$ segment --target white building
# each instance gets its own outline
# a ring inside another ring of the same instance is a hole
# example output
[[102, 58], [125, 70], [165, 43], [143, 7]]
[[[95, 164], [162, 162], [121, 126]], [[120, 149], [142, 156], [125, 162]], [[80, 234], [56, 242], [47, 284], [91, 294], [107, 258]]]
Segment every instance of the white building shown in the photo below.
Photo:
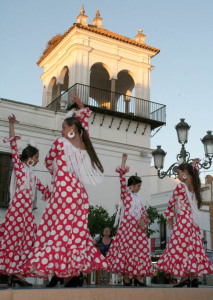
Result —
[[[128, 164], [131, 168], [130, 174], [139, 173], [143, 178], [143, 194], [144, 204], [150, 203], [151, 194], [150, 167], [151, 160], [150, 137], [150, 132], [165, 123], [165, 106], [154, 102], [150, 102], [150, 73], [153, 68], [151, 64], [151, 58], [160, 52], [159, 50], [146, 44], [144, 35], [140, 29], [134, 40], [107, 30], [103, 28], [101, 19], [98, 10], [91, 26], [87, 22], [87, 18], [82, 7], [81, 13], [73, 25], [65, 34], [54, 37], [49, 43], [49, 47], [37, 63], [44, 71], [41, 77], [43, 84], [43, 107], [30, 105], [1, 98], [0, 106], [0, 222], [2, 222], [8, 205], [9, 197], [8, 187], [11, 165], [9, 144], [3, 144], [2, 139], [8, 135], [8, 115], [14, 113], [21, 124], [16, 124], [15, 132], [22, 134], [22, 139], [17, 143], [20, 151], [26, 146], [28, 138], [32, 138], [36, 143], [40, 151], [40, 162], [36, 167], [39, 178], [45, 183], [50, 183], [51, 178], [43, 164], [44, 159], [53, 142], [60, 134], [61, 127], [67, 108], [71, 103], [71, 98], [68, 91], [77, 92], [85, 105], [90, 107], [94, 112], [90, 122], [90, 136], [99, 157], [105, 169], [105, 175], [103, 183], [95, 187], [89, 186], [87, 188], [91, 205], [100, 204], [112, 214], [120, 196], [119, 179], [114, 171], [116, 166], [120, 164], [122, 152], [128, 153]], [[46, 204], [38, 200], [35, 212], [37, 223], [39, 221]]]

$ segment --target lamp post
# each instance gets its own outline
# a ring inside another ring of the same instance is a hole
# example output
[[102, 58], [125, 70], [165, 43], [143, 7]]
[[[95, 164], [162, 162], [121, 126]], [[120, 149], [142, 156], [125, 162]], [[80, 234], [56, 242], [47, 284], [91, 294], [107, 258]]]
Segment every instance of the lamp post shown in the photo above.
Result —
[[[192, 162], [192, 160], [190, 160], [190, 153], [186, 151], [185, 146], [185, 145], [188, 141], [188, 132], [190, 128], [190, 127], [185, 121], [185, 119], [180, 119], [180, 121], [175, 127], [175, 128], [177, 132], [178, 141], [181, 145], [181, 149], [179, 154], [176, 156], [177, 161], [171, 165], [167, 171], [163, 171], [164, 163], [164, 159], [166, 155], [166, 153], [159, 145], [152, 153], [152, 154], [154, 158], [154, 163], [159, 178], [162, 179], [166, 176], [173, 176], [171, 175], [177, 176], [177, 172], [178, 162], [181, 159], [183, 162], [188, 163]], [[205, 160], [203, 164], [199, 163], [198, 164], [200, 168], [209, 169], [211, 166], [212, 161], [213, 157], [213, 136], [211, 131], [207, 131], [207, 135], [205, 136], [201, 140], [204, 146], [205, 155], [206, 157], [206, 162]]]

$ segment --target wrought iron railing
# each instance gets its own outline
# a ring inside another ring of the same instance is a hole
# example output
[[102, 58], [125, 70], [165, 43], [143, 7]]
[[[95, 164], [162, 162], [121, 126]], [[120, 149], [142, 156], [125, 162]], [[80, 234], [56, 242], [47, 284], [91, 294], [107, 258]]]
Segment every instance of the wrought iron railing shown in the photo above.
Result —
[[82, 102], [86, 105], [97, 107], [110, 111], [123, 113], [129, 115], [140, 117], [151, 120], [159, 122], [165, 124], [166, 120], [166, 106], [155, 102], [113, 92], [81, 84], [76, 83], [76, 84], [63, 93], [46, 107], [51, 110], [57, 111], [61, 109], [67, 109], [68, 106], [71, 105], [73, 99], [72, 95], [77, 93]]

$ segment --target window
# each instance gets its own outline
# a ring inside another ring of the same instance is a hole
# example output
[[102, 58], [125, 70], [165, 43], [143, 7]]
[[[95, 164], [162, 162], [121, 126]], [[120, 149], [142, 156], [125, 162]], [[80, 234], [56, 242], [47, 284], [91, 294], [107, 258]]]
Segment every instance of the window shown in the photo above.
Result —
[[12, 163], [12, 159], [11, 154], [7, 153], [4, 153], [0, 152], [0, 207], [8, 207], [10, 200], [9, 185], [10, 187], [10, 179], [13, 167]]
[[167, 247], [166, 246], [167, 241], [166, 236], [167, 227], [166, 229], [166, 223], [162, 223], [164, 224], [160, 224], [160, 238], [161, 250], [163, 250]]
[[33, 201], [33, 210], [37, 209], [37, 188], [36, 186], [35, 193]]

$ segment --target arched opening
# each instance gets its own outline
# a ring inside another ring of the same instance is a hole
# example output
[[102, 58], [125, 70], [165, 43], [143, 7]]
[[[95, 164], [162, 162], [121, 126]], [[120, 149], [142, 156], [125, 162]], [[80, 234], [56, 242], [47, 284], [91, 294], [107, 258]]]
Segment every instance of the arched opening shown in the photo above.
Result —
[[109, 79], [110, 77], [109, 73], [108, 68], [107, 66], [100, 62], [99, 62], [92, 65], [90, 75], [90, 86], [101, 89], [106, 90], [111, 90], [111, 83]]
[[62, 70], [58, 80], [58, 89], [61, 96], [60, 107], [64, 109], [67, 107], [69, 100], [69, 94], [64, 92], [68, 90], [69, 78], [69, 70], [67, 66], [65, 66]]
[[50, 97], [51, 95], [50, 101], [47, 102], [49, 103], [53, 101], [53, 100], [57, 98], [57, 92], [56, 79], [54, 76], [50, 81], [49, 85], [48, 86], [48, 93]]
[[90, 75], [90, 86], [89, 103], [90, 105], [102, 107], [108, 109], [110, 109], [110, 97], [111, 83], [110, 79], [109, 70], [107, 66], [100, 62], [93, 65], [92, 64]]
[[69, 70], [67, 66], [66, 66], [62, 69], [58, 82], [61, 83], [61, 87], [60, 90], [61, 94], [68, 89], [69, 77]]
[[118, 74], [116, 82], [116, 93], [118, 93], [117, 106], [117, 111], [118, 111], [131, 114], [135, 114], [135, 97], [134, 99], [135, 93], [135, 83], [132, 74], [127, 70], [123, 70], [118, 73]]

